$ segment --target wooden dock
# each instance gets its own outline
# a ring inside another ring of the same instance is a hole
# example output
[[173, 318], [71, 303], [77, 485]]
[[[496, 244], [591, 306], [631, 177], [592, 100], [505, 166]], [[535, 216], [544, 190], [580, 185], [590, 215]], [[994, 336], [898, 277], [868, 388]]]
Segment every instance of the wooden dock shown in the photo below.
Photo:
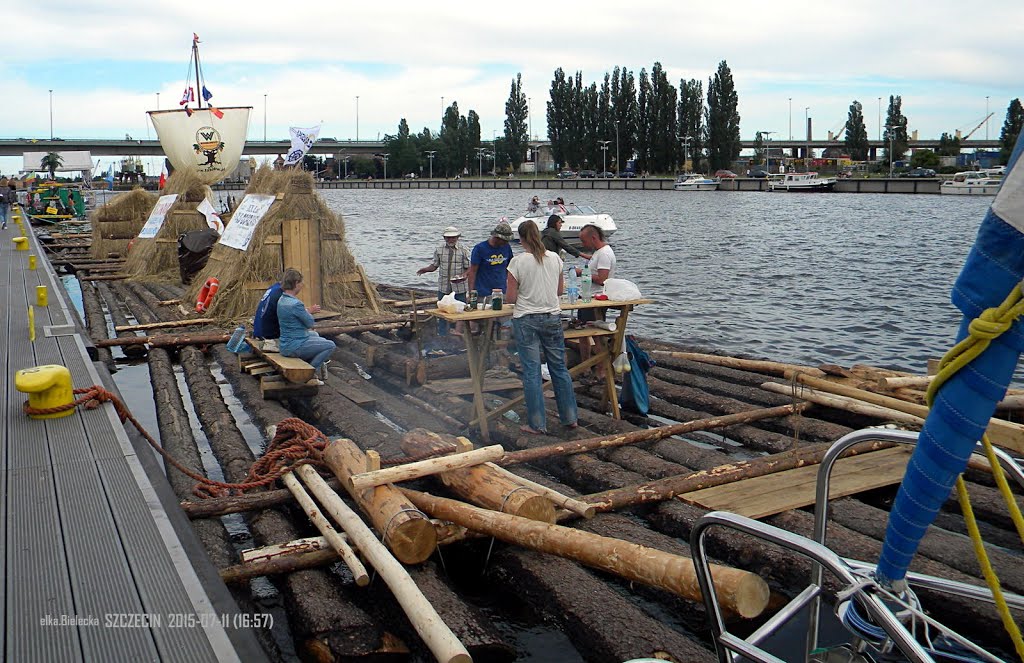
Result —
[[[74, 388], [104, 385], [86, 347], [90, 342], [33, 233], [29, 232], [29, 251], [16, 251], [11, 239], [21, 232], [13, 222], [0, 236], [0, 328], [7, 338], [1, 378], [6, 397], [3, 409], [0, 503], [0, 546], [4, 557], [1, 643], [5, 661], [264, 661], [266, 656], [240, 618], [237, 606], [203, 552], [144, 439], [130, 439], [110, 403], [93, 410], [78, 408], [72, 416], [47, 420], [31, 419], [21, 411], [27, 395], [15, 390], [15, 371], [40, 365], [61, 364], [71, 371]], [[30, 340], [28, 306], [36, 304], [36, 287], [47, 286], [49, 306], [34, 306], [34, 341]], [[29, 270], [29, 254], [37, 255], [38, 269]]]

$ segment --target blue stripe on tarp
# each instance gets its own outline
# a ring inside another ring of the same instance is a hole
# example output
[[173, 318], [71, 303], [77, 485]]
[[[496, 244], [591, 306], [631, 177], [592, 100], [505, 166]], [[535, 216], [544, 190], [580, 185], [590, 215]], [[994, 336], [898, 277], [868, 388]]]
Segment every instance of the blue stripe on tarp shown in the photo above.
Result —
[[[969, 365], [950, 378], [940, 389], [927, 418], [890, 514], [877, 572], [882, 582], [903, 580], [925, 532], [950, 494], [957, 477], [965, 469], [967, 460], [984, 431], [997, 403], [1005, 394], [1024, 346], [1024, 323], [1017, 321]], [[1003, 220], [990, 208], [980, 227], [978, 237], [952, 290], [952, 302], [965, 315], [957, 336], [957, 343], [967, 336], [970, 322], [986, 309], [999, 306], [1024, 276], [1024, 219]], [[1010, 176], [1024, 148], [1023, 134], [1017, 142], [1008, 166], [1003, 188], [1011, 185], [1018, 190], [1000, 191], [999, 196], [1024, 196], [1024, 178]]]

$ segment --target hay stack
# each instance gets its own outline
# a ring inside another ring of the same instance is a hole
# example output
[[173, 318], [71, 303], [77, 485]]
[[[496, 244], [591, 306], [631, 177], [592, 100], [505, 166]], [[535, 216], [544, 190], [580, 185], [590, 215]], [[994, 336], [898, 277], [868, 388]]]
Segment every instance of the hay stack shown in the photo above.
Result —
[[213, 202], [213, 192], [194, 172], [177, 170], [168, 178], [163, 195], [178, 194], [178, 198], [168, 212], [162, 226], [154, 238], [141, 238], [136, 240], [128, 256], [125, 272], [134, 277], [143, 277], [153, 280], [165, 280], [180, 282], [177, 253], [177, 238], [184, 233], [208, 227], [204, 216], [195, 209], [204, 198]]
[[[284, 268], [300, 266], [286, 264], [282, 237], [285, 221], [308, 219], [310, 232], [320, 248], [320, 265], [319, 276], [322, 287], [321, 306], [326, 310], [341, 312], [346, 317], [363, 317], [371, 311], [370, 301], [379, 306], [379, 297], [373, 285], [368, 283], [366, 289], [354, 275], [361, 274], [361, 269], [346, 245], [344, 221], [315, 193], [313, 178], [309, 173], [293, 170], [274, 170], [261, 166], [252, 179], [245, 193], [279, 195], [255, 230], [246, 252], [219, 244], [215, 245], [206, 266], [196, 277], [184, 297], [185, 302], [194, 302], [205, 281], [211, 277], [219, 278], [220, 286], [207, 315], [226, 321], [239, 321], [251, 318], [265, 289], [278, 280]], [[304, 274], [308, 288], [312, 280], [310, 274]]]
[[105, 259], [114, 254], [118, 257], [126, 256], [129, 242], [137, 236], [159, 197], [136, 186], [131, 191], [119, 194], [93, 212], [91, 219], [92, 232], [91, 257], [97, 259]]

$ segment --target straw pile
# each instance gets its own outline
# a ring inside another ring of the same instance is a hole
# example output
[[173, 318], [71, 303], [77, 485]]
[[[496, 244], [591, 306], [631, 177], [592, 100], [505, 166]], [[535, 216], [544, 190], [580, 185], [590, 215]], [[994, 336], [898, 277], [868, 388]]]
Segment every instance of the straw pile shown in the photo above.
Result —
[[136, 186], [131, 191], [119, 194], [93, 212], [90, 219], [92, 228], [91, 257], [97, 259], [105, 259], [113, 256], [122, 257], [126, 255], [129, 242], [137, 236], [159, 197]]
[[163, 280], [180, 282], [177, 253], [177, 238], [184, 233], [208, 227], [204, 216], [195, 209], [204, 198], [213, 201], [213, 191], [193, 172], [177, 169], [167, 180], [163, 195], [178, 194], [177, 199], [166, 215], [164, 223], [154, 238], [137, 239], [128, 255], [125, 272], [134, 277], [144, 277], [151, 280]]
[[[323, 295], [320, 304], [326, 310], [340, 312], [345, 317], [362, 317], [367, 314], [370, 298], [379, 305], [379, 297], [373, 284], [338, 278], [361, 273], [361, 269], [345, 243], [345, 225], [341, 217], [330, 210], [324, 201], [315, 193], [313, 179], [309, 173], [293, 170], [274, 170], [261, 166], [250, 182], [245, 194], [267, 194], [279, 196], [255, 229], [246, 252], [219, 244], [215, 245], [205, 268], [196, 276], [184, 297], [184, 302], [194, 302], [205, 281], [211, 277], [219, 278], [220, 286], [206, 315], [225, 321], [239, 321], [251, 318], [265, 289], [278, 280], [284, 268], [300, 266], [284, 264], [283, 229], [285, 220], [305, 219], [309, 221], [311, 238], [319, 238], [320, 264], [320, 281]], [[311, 274], [305, 274], [307, 289], [311, 282]]]

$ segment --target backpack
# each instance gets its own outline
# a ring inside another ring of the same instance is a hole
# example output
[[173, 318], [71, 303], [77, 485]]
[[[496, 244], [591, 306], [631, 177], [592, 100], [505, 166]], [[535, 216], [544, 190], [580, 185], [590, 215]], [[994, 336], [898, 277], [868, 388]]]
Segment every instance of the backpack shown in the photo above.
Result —
[[646, 416], [649, 410], [650, 400], [649, 389], [646, 374], [656, 363], [635, 341], [631, 335], [626, 340], [626, 348], [631, 366], [631, 370], [624, 374], [620, 396], [620, 407], [627, 410]]

